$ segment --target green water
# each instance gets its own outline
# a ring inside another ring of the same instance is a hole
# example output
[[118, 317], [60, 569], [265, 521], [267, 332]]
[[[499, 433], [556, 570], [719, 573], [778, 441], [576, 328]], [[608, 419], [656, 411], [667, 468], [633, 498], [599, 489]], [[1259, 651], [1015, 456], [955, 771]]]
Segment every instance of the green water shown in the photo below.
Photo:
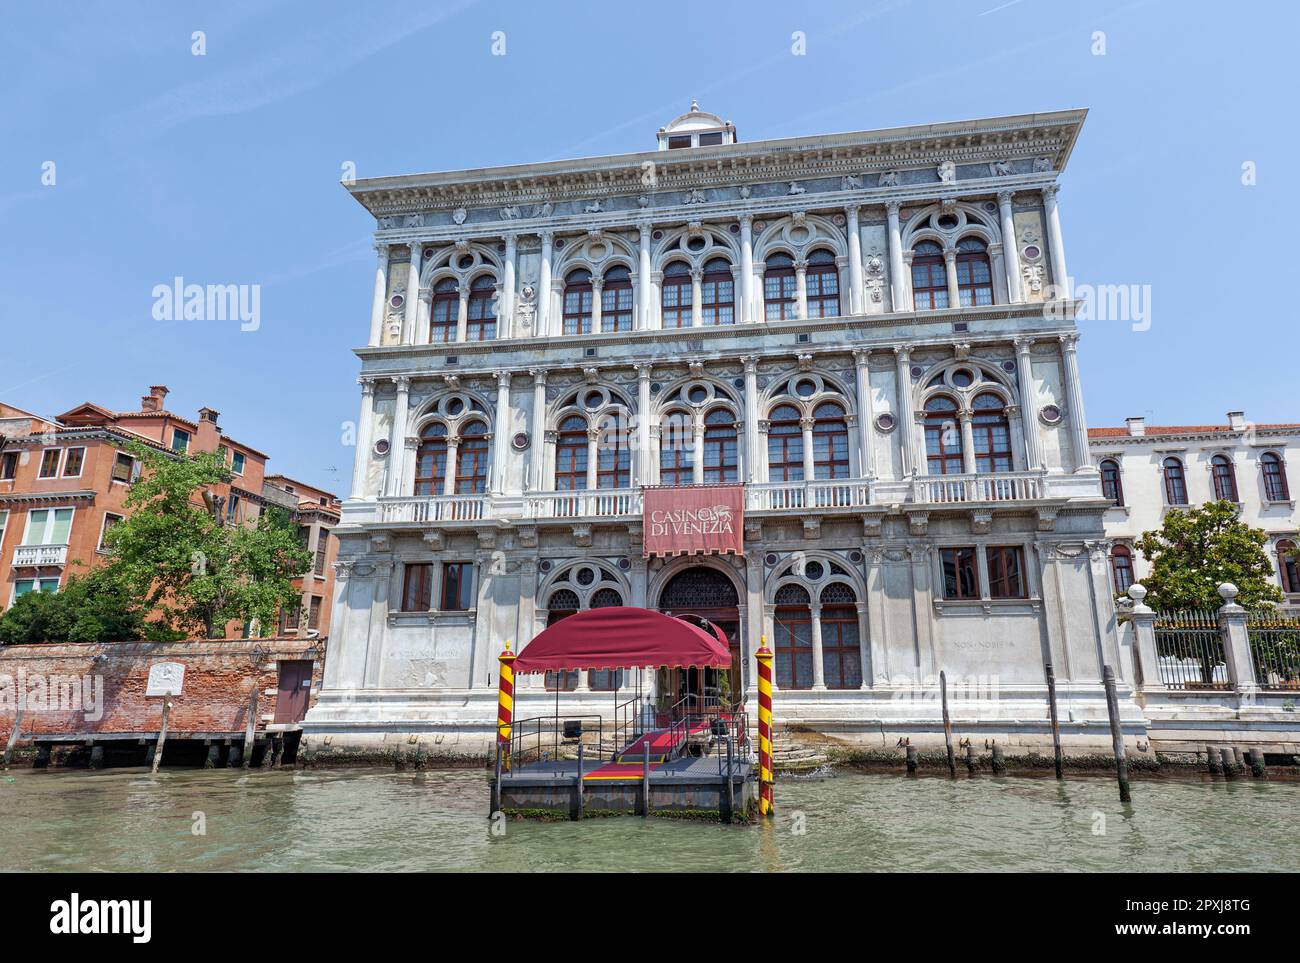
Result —
[[[841, 772], [822, 779], [784, 779], [777, 786], [778, 820], [751, 828], [629, 817], [557, 823], [510, 822], [498, 837], [489, 832], [486, 779], [481, 772], [277, 771], [170, 770], [153, 777], [140, 770], [14, 772], [0, 775], [0, 870], [106, 871], [591, 870], [942, 870], [1293, 871], [1300, 867], [1300, 783], [1277, 781], [1167, 780], [1134, 782], [1132, 806], [1119, 804], [1113, 779], [1080, 776], [1061, 784], [1050, 778], [991, 777], [955, 780]], [[198, 812], [203, 814], [205, 835], [194, 835]]]

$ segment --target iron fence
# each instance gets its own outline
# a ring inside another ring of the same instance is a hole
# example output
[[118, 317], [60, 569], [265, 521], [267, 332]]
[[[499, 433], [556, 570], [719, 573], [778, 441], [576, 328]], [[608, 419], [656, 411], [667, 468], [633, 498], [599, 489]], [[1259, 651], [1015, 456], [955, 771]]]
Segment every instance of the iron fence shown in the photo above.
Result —
[[1260, 688], [1272, 690], [1300, 690], [1300, 619], [1277, 611], [1262, 610], [1247, 612], [1247, 628], [1256, 681]]
[[1231, 688], [1221, 633], [1215, 613], [1204, 611], [1186, 610], [1159, 613], [1155, 623], [1155, 635], [1158, 671], [1161, 683], [1167, 688], [1182, 690], [1225, 690]]

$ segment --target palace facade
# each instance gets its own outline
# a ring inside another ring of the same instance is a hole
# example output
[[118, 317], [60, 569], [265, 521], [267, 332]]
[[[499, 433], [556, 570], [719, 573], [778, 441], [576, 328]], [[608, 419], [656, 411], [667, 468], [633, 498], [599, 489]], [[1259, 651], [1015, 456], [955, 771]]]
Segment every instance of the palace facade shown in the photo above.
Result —
[[[939, 732], [938, 673], [945, 672], [955, 711], [990, 732], [1038, 740], [1046, 730], [1046, 664], [1054, 666], [1067, 739], [1108, 742], [1101, 670], [1115, 668], [1126, 725], [1142, 726], [1132, 695], [1133, 659], [1116, 630], [1101, 484], [1090, 455], [1057, 190], [1086, 113], [1070, 111], [744, 143], [733, 125], [695, 106], [657, 133], [657, 149], [641, 153], [355, 181], [347, 189], [376, 219], [377, 266], [363, 363], [352, 494], [343, 504], [337, 584], [324, 688], [306, 723], [308, 736], [360, 747], [427, 736], [445, 752], [482, 751], [495, 724], [497, 655], [508, 638], [518, 650], [549, 623], [592, 606], [636, 605], [712, 622], [732, 640], [733, 670], [709, 681], [741, 699], [756, 692], [754, 653], [764, 635], [776, 653], [776, 718], [860, 741], [894, 744], [894, 734]], [[740, 486], [743, 551], [646, 556], [644, 504], [672, 487]], [[546, 712], [558, 697], [570, 712], [612, 707], [615, 677], [598, 671], [520, 680], [515, 718]], [[683, 673], [659, 671], [653, 683], [668, 697], [702, 684]]]

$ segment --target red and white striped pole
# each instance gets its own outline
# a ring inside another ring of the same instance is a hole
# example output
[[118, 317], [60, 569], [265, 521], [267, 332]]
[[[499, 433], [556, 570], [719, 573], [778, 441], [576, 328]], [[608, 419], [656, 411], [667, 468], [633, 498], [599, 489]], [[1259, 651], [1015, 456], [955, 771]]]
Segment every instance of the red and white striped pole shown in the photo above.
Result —
[[758, 669], [758, 724], [760, 779], [759, 811], [762, 816], [774, 816], [773, 790], [774, 776], [772, 765], [772, 674], [773, 652], [767, 646], [766, 635], [761, 637], [759, 650], [755, 653]]
[[498, 748], [504, 759], [505, 768], [509, 769], [510, 760], [511, 726], [513, 711], [513, 694], [514, 680], [513, 663], [518, 656], [510, 650], [510, 641], [506, 639], [503, 650], [499, 656], [499, 684], [497, 738]]

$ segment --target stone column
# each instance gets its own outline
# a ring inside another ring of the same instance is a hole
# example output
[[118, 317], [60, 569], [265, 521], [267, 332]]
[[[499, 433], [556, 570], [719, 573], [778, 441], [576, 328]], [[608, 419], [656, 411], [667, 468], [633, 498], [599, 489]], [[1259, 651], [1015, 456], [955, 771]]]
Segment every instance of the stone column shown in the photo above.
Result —
[[1134, 636], [1133, 652], [1139, 678], [1139, 683], [1142, 689], [1156, 691], [1163, 690], [1163, 685], [1160, 679], [1158, 665], [1158, 653], [1155, 634], [1156, 612], [1143, 603], [1148, 591], [1139, 583], [1134, 583], [1129, 587], [1128, 594], [1134, 603], [1131, 612], [1131, 625]]
[[863, 292], [864, 288], [863, 267], [859, 221], [859, 206], [851, 205], [846, 208], [849, 261], [849, 284], [850, 290], [849, 307], [853, 314], [863, 313]]
[[408, 267], [408, 281], [405, 295], [404, 318], [401, 343], [408, 345], [413, 344], [419, 303], [420, 273], [422, 254], [422, 244], [414, 241], [410, 247], [410, 255]]
[[468, 279], [458, 282], [458, 296], [456, 341], [462, 343], [468, 341], [468, 302], [470, 290]]
[[409, 415], [409, 400], [410, 378], [405, 376], [400, 376], [393, 379], [397, 387], [393, 419], [390, 431], [388, 459], [390, 464], [387, 479], [387, 494], [392, 496], [401, 495], [402, 471], [402, 462], [404, 453], [407, 422]]
[[949, 249], [944, 251], [949, 308], [955, 308], [960, 307], [960, 295], [956, 267], [956, 249]]
[[642, 486], [651, 484], [652, 470], [650, 458], [652, 449], [650, 442], [651, 405], [650, 380], [652, 373], [652, 367], [649, 363], [635, 364], [638, 380], [637, 443], [637, 474], [638, 484]]
[[901, 204], [897, 201], [888, 201], [886, 207], [888, 222], [888, 236], [890, 267], [891, 301], [891, 309], [895, 312], [911, 310], [912, 306], [908, 293], [908, 287], [904, 267], [899, 215]]
[[753, 241], [752, 234], [753, 216], [749, 214], [742, 214], [739, 219], [741, 234], [740, 290], [742, 303], [738, 307], [737, 318], [739, 323], [753, 322], [757, 320], [754, 316], [753, 309], [754, 296]]
[[821, 606], [819, 601], [814, 600], [810, 605], [811, 621], [811, 633], [813, 672], [813, 682], [811, 687], [813, 691], [822, 691], [826, 689], [824, 674], [823, 644], [821, 620]]
[[903, 476], [919, 473], [914, 450], [914, 416], [911, 395], [910, 352], [906, 346], [896, 346], [894, 350], [896, 359], [897, 401], [897, 424], [896, 429], [899, 433]]
[[1217, 587], [1223, 602], [1218, 611], [1218, 619], [1229, 677], [1245, 704], [1253, 699], [1258, 687], [1249, 643], [1246, 610], [1234, 601], [1239, 593], [1235, 585], [1224, 582]]
[[1067, 334], [1060, 337], [1065, 368], [1065, 383], [1069, 413], [1069, 428], [1076, 471], [1091, 471], [1091, 461], [1087, 438], [1086, 420], [1077, 357], [1077, 334]]
[[862, 679], [859, 688], [865, 690], [871, 688], [875, 669], [873, 663], [871, 651], [871, 629], [869, 621], [868, 603], [864, 601], [858, 601], [855, 605], [858, 618], [858, 624], [860, 663]]
[[370, 623], [364, 674], [364, 684], [366, 688], [375, 688], [379, 686], [382, 664], [382, 659], [389, 606], [389, 586], [394, 566], [390, 557], [374, 561], [372, 581], [373, 588]]
[[874, 407], [870, 384], [869, 369], [870, 349], [855, 349], [853, 353], [855, 362], [856, 384], [858, 399], [858, 432], [860, 476], [864, 478], [874, 477], [875, 465], [872, 438], [874, 419]]
[[692, 457], [692, 469], [693, 483], [699, 485], [704, 483], [704, 458], [703, 439], [704, 427], [702, 415], [692, 415], [692, 442], [693, 446]]
[[806, 276], [808, 261], [802, 259], [795, 262], [796, 282], [797, 316], [801, 321], [808, 318]]
[[[549, 328], [551, 301], [553, 244], [554, 236], [551, 230], [541, 232], [541, 251], [538, 283], [536, 333], [540, 337], [548, 336], [550, 332]], [[540, 445], [540, 437], [533, 442]]]
[[447, 450], [445, 472], [443, 483], [443, 494], [447, 496], [456, 495], [456, 483], [458, 452], [460, 436], [452, 434], [447, 437]]
[[639, 222], [639, 262], [637, 288], [639, 309], [636, 324], [637, 329], [650, 329], [651, 325], [651, 300], [650, 296], [652, 288], [651, 273], [651, 251], [652, 225], [648, 222]]
[[603, 306], [602, 300], [603, 284], [603, 278], [592, 277], [592, 296], [591, 333], [599, 333], [601, 329], [601, 322]]
[[364, 498], [372, 443], [373, 420], [374, 382], [369, 379], [358, 379], [362, 392], [362, 398], [355, 438], [355, 449], [351, 495], [354, 498]]
[[509, 338], [514, 336], [514, 302], [516, 289], [517, 259], [517, 235], [512, 233], [505, 236], [506, 247], [497, 331], [497, 336]]
[[815, 466], [813, 446], [813, 429], [816, 421], [811, 417], [804, 417], [799, 420], [802, 431], [804, 482], [809, 482], [815, 480]]
[[1053, 284], [1055, 285], [1057, 297], [1063, 299], [1070, 297], [1070, 281], [1067, 272], [1057, 200], [1059, 185], [1053, 184], [1041, 189], [1047, 225], [1048, 242]]
[[998, 192], [1003, 248], [1008, 287], [1009, 300], [1014, 303], [1023, 302], [1022, 283], [1012, 206], [1013, 192], [1008, 190]]
[[497, 383], [497, 400], [493, 442], [494, 446], [492, 474], [493, 482], [491, 490], [495, 493], [502, 494], [506, 491], [511, 426], [510, 397], [511, 372], [507, 370], [499, 370], [495, 372]]
[[967, 474], [975, 474], [977, 470], [972, 424], [973, 410], [969, 408], [963, 407], [958, 412], [962, 444], [963, 462], [963, 471]]
[[1032, 338], [1017, 338], [1014, 342], [1017, 358], [1017, 376], [1021, 401], [1022, 419], [1026, 457], [1029, 470], [1035, 471], [1043, 468], [1042, 442], [1037, 415], [1036, 387], [1033, 378], [1031, 355]]
[[692, 288], [692, 327], [699, 327], [703, 325], [702, 310], [702, 281], [703, 271], [699, 267], [691, 270]]
[[762, 477], [760, 465], [766, 461], [759, 449], [758, 426], [758, 407], [759, 401], [757, 383], [757, 356], [749, 355], [741, 358], [744, 369], [744, 402], [746, 463], [746, 481], [751, 484], [760, 482]]
[[387, 269], [389, 257], [389, 245], [383, 242], [374, 244], [377, 255], [376, 275], [373, 294], [369, 341], [369, 346], [378, 346], [382, 344], [383, 326], [387, 293]]
[[544, 442], [546, 418], [546, 394], [547, 370], [540, 368], [533, 368], [528, 370], [533, 379], [534, 390], [528, 488], [533, 491], [542, 491], [547, 489], [544, 480]]
[[586, 475], [586, 489], [594, 492], [598, 486], [598, 479], [597, 474], [599, 450], [599, 438], [602, 431], [598, 428], [593, 427], [588, 429], [588, 441]]

